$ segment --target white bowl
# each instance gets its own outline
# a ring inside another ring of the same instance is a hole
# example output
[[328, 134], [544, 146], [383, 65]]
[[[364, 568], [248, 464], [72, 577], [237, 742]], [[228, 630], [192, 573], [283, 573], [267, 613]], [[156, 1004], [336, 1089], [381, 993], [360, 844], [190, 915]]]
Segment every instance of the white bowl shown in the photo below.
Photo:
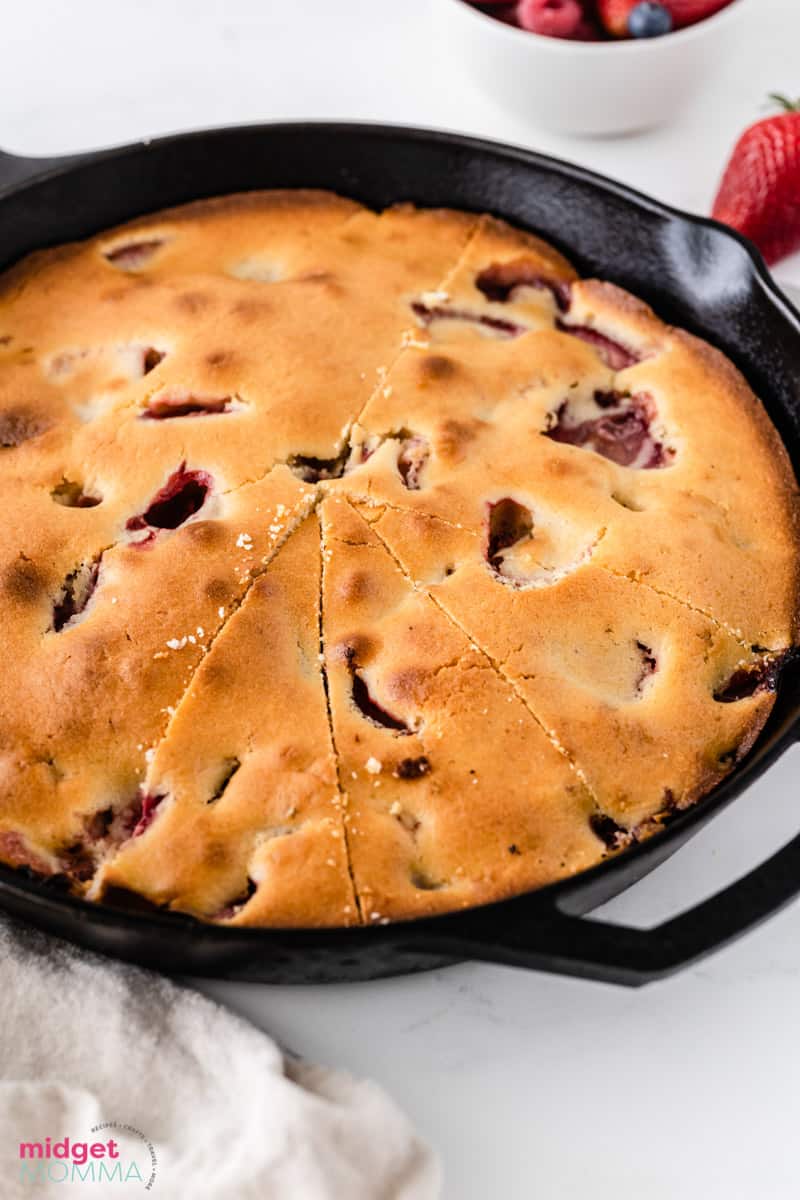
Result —
[[433, 0], [443, 42], [477, 83], [497, 100], [541, 126], [559, 133], [594, 135], [620, 134], [653, 127], [668, 122], [705, 87], [735, 34], [736, 22], [751, 0], [732, 0], [732, 4], [697, 24], [658, 38], [601, 42], [581, 42], [546, 37], [512, 27], [470, 6], [463, 0]]

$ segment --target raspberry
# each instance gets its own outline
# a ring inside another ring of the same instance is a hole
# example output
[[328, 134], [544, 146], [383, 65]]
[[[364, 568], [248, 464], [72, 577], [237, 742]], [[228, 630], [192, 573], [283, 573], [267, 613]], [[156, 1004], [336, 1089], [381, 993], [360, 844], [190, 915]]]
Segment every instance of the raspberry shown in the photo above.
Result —
[[520, 0], [517, 10], [517, 19], [522, 28], [541, 35], [560, 38], [573, 38], [581, 27], [584, 15], [578, 0]]

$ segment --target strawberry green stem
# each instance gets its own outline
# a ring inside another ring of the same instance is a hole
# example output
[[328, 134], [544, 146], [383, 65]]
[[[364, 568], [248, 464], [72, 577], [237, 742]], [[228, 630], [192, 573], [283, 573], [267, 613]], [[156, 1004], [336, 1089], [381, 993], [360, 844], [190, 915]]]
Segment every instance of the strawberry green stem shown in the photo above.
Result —
[[769, 93], [769, 99], [777, 105], [787, 112], [800, 112], [800, 99], [794, 101], [779, 93]]

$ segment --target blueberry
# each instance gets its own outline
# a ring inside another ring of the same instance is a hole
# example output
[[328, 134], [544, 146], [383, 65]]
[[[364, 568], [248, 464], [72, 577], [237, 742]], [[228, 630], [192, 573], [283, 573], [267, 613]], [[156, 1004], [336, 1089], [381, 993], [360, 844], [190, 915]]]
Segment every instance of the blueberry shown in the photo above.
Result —
[[630, 13], [628, 19], [628, 31], [633, 38], [644, 38], [661, 36], [672, 31], [672, 18], [670, 12], [661, 4], [646, 0], [638, 4]]

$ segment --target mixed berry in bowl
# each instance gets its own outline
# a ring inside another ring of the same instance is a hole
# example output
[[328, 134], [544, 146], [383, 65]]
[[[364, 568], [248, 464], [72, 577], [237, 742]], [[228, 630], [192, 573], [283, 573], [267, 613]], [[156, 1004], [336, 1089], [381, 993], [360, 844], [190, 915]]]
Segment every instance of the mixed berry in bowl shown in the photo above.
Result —
[[466, 0], [474, 7], [508, 24], [544, 36], [581, 41], [658, 37], [697, 23], [728, 6], [733, 0], [512, 0]]

